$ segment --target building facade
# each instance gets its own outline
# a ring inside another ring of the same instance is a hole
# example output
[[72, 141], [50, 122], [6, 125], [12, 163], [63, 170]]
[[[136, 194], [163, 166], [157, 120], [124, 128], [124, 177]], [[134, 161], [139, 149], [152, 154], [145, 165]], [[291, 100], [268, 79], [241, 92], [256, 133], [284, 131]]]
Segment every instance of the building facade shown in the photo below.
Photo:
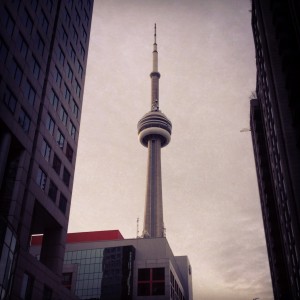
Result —
[[[64, 285], [77, 295], [80, 299], [123, 300], [147, 300], [166, 300], [172, 299], [177, 300], [192, 299], [192, 280], [191, 267], [187, 256], [174, 256], [166, 238], [150, 238], [124, 239], [118, 230], [108, 231], [74, 233], [68, 234], [65, 256], [63, 273]], [[39, 257], [40, 251], [41, 237], [34, 237], [31, 250], [33, 256]]]
[[[0, 4], [0, 168], [0, 297], [12, 299], [68, 299], [72, 296], [61, 284], [61, 279], [74, 173], [87, 58], [93, 6], [93, 0], [49, 0], [37, 1], [3, 0]], [[33, 234], [44, 234], [40, 260], [38, 261], [28, 252]]]
[[263, 219], [274, 294], [274, 299], [300, 299], [300, 161], [300, 87], [299, 83], [300, 71], [300, 3], [296, 0], [252, 0], [252, 24], [256, 56], [257, 77], [256, 90], [257, 99], [251, 100], [250, 122]]

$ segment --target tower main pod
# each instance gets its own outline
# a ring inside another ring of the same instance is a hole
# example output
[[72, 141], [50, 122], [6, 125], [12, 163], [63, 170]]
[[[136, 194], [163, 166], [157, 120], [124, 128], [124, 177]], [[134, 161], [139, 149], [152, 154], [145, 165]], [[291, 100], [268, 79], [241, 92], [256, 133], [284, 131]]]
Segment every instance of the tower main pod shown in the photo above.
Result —
[[146, 189], [145, 210], [144, 217], [143, 238], [165, 237], [164, 229], [163, 214], [162, 191], [161, 162], [161, 148], [169, 144], [171, 137], [172, 126], [171, 122], [159, 109], [159, 82], [160, 74], [158, 71], [158, 56], [156, 38], [156, 25], [155, 23], [154, 32], [153, 57], [153, 69], [150, 75], [151, 79], [151, 108], [150, 112], [146, 113], [138, 123], [138, 131], [139, 139], [142, 145], [148, 148], [147, 186]]

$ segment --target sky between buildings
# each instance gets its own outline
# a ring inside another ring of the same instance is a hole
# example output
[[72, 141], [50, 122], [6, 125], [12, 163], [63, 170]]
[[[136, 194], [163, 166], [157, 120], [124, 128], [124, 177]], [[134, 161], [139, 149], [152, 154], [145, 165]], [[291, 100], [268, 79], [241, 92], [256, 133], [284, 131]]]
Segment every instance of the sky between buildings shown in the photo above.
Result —
[[[188, 255], [192, 264], [194, 299], [213, 300], [239, 299], [246, 300], [258, 297], [262, 299], [273, 299], [263, 228], [250, 132], [239, 132], [244, 128], [249, 128], [249, 97], [255, 89], [255, 57], [251, 26], [250, 0], [95, 0], [80, 132], [70, 220], [69, 232], [119, 229], [125, 238], [133, 238], [142, 233], [146, 179], [147, 149], [138, 143], [136, 124], [143, 115], [150, 110], [150, 75], [152, 64], [153, 25], [157, 23], [160, 81], [160, 108], [174, 124], [171, 143], [162, 150], [162, 163], [164, 216], [167, 238], [175, 255]], [[140, 221], [137, 227], [137, 217]]]

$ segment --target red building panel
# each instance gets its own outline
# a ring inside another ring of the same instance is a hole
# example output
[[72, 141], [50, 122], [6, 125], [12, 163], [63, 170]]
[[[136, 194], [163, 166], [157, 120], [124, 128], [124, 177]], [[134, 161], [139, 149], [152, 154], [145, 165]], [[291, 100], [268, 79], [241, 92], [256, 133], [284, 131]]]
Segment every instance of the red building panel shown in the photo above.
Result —
[[[122, 235], [119, 230], [110, 230], [106, 231], [102, 231], [86, 232], [68, 233], [67, 236], [67, 243], [73, 243], [92, 242], [96, 241], [115, 240], [121, 240], [125, 238]], [[31, 245], [41, 245], [42, 243], [43, 235], [34, 235], [36, 236], [32, 236], [31, 243]]]

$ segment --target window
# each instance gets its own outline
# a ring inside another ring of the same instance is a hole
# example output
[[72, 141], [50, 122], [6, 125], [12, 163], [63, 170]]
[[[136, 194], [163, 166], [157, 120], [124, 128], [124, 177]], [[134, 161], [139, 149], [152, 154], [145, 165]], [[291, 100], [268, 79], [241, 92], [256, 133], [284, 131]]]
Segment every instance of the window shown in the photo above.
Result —
[[61, 161], [56, 154], [54, 154], [52, 166], [55, 171], [59, 176], [60, 174], [61, 166], [62, 162]]
[[68, 0], [69, 3], [71, 8], [73, 8], [73, 1], [75, 0]]
[[57, 94], [55, 93], [53, 89], [52, 88], [51, 92], [49, 100], [50, 98], [50, 102], [54, 108], [54, 110], [57, 110], [59, 101]]
[[65, 57], [65, 55], [62, 49], [61, 48], [60, 46], [59, 49], [59, 55], [58, 53], [59, 62], [63, 65], [64, 65]]
[[20, 112], [20, 113], [19, 117], [18, 122], [22, 128], [25, 132], [28, 132], [30, 127], [30, 122], [31, 122], [30, 118], [26, 112], [25, 112], [23, 108], [22, 108]]
[[171, 270], [170, 271], [170, 282], [171, 286], [174, 286], [175, 279], [173, 274]]
[[[8, 299], [7, 295], [9, 294], [10, 288], [10, 284], [11, 274], [14, 270], [14, 255], [17, 254], [16, 243], [16, 233], [12, 231], [12, 228], [3, 225], [1, 227], [1, 263], [0, 274], [1, 282], [0, 291], [2, 300]], [[14, 166], [15, 169], [18, 166]], [[3, 200], [2, 196], [0, 200]], [[15, 297], [18, 298], [20, 297]]]
[[47, 116], [46, 123], [46, 127], [49, 131], [52, 136], [54, 132], [54, 130], [55, 124], [53, 119], [50, 115], [49, 113]]
[[75, 63], [76, 53], [72, 45], [70, 44], [71, 49], [70, 54], [70, 56], [74, 63]]
[[40, 187], [43, 190], [45, 190], [46, 185], [47, 177], [46, 173], [40, 168], [38, 168], [37, 176], [36, 181], [36, 182]]
[[150, 269], [139, 269], [138, 272], [138, 296], [149, 296], [153, 294], [151, 294], [150, 285]]
[[33, 106], [35, 102], [36, 92], [35, 90], [29, 81], [27, 80], [25, 84], [25, 96], [26, 96], [29, 103]]
[[13, 93], [12, 93], [10, 89], [7, 89], [5, 93], [4, 94], [3, 101], [11, 112], [14, 113], [16, 108], [17, 100], [17, 99]]
[[69, 187], [70, 179], [70, 174], [68, 170], [64, 167], [63, 174], [63, 182], [67, 185], [65, 186]]
[[164, 295], [165, 295], [165, 269], [163, 268], [144, 268], [138, 270], [138, 296]]
[[70, 121], [69, 124], [68, 129], [69, 133], [74, 140], [75, 140], [76, 136], [76, 128], [74, 124]]
[[41, 152], [46, 161], [49, 161], [50, 159], [51, 152], [51, 148], [47, 141], [44, 138], [42, 142]]
[[78, 66], [78, 73], [81, 78], [82, 78], [83, 72], [83, 68], [79, 61], [80, 60], [77, 60]]
[[71, 97], [71, 93], [66, 84], [65, 85], [65, 98], [69, 104]]
[[185, 299], [179, 286], [171, 270], [170, 273], [170, 285], [171, 299]]
[[37, 1], [39, 0], [31, 0], [31, 5], [34, 11], [36, 12], [37, 8]]
[[41, 27], [44, 33], [47, 34], [49, 25], [49, 22], [46, 16], [46, 15], [42, 9], [41, 14]]
[[19, 47], [20, 52], [22, 56], [26, 59], [28, 52], [28, 45], [25, 40], [23, 36], [19, 33], [18, 41]]
[[62, 281], [62, 285], [68, 289], [71, 290], [72, 280], [72, 273], [70, 272], [68, 273], [63, 273]]
[[75, 42], [76, 45], [78, 41], [78, 34], [74, 26], [73, 27], [73, 39]]
[[13, 34], [14, 29], [15, 25], [15, 23], [13, 19], [7, 9], [4, 10], [3, 20], [5, 27], [6, 30], [9, 36], [12, 36]]
[[73, 73], [72, 69], [68, 63], [67, 65], [67, 75], [68, 79], [72, 82], [73, 80]]
[[66, 111], [62, 105], [61, 105], [59, 113], [60, 118], [64, 125], [66, 126], [67, 124], [68, 115]]
[[57, 67], [55, 69], [55, 80], [59, 87], [61, 86], [62, 77]]
[[16, 10], [18, 10], [20, 5], [20, 0], [11, 0], [11, 3], [15, 6]]
[[83, 59], [85, 58], [85, 50], [83, 45], [82, 44], [81, 42], [80, 44], [80, 53]]
[[13, 6], [16, 6], [14, 7], [18, 10], [20, 5], [20, 1], [22, 0], [12, 0], [10, 1]]
[[75, 80], [75, 90], [78, 97], [80, 97], [81, 92], [81, 88], [77, 80]]
[[20, 67], [16, 61], [14, 60], [13, 59], [12, 65], [12, 69], [11, 69], [13, 77], [15, 80], [18, 86], [20, 86], [21, 81], [22, 79], [23, 73]]
[[39, 79], [40, 71], [40, 66], [35, 58], [33, 56], [33, 74], [36, 79]]
[[49, 10], [50, 14], [52, 12], [53, 4], [53, 0], [46, 0], [46, 5]]
[[51, 300], [52, 298], [52, 289], [49, 287], [45, 285], [43, 291], [43, 296], [42, 300]]
[[84, 42], [87, 42], [87, 34], [85, 29], [83, 25], [82, 26], [82, 35]]
[[84, 8], [85, 22], [88, 27], [89, 21], [89, 17], [85, 9]]
[[56, 200], [58, 189], [57, 187], [51, 179], [50, 181], [48, 193], [49, 198], [54, 202], [56, 202]]
[[80, 15], [77, 9], [75, 9], [76, 15], [75, 19], [76, 21], [78, 26], [79, 26], [81, 21], [80, 16]]
[[64, 145], [64, 143], [65, 139], [63, 134], [62, 134], [60, 130], [58, 130], [57, 133], [56, 140], [59, 146], [59, 147], [63, 149]]
[[79, 110], [78, 106], [75, 101], [74, 98], [71, 103], [71, 106], [73, 114], [75, 115], [78, 120], [79, 114]]
[[29, 274], [25, 272], [23, 275], [22, 284], [20, 292], [20, 299], [25, 300], [29, 300], [32, 298], [32, 294], [34, 278]]
[[71, 21], [70, 14], [68, 12], [67, 8], [65, 6], [65, 22], [69, 27], [70, 25], [70, 19]]
[[0, 62], [5, 62], [7, 58], [8, 50], [8, 48], [0, 36]]
[[24, 12], [23, 21], [25, 26], [31, 35], [32, 32], [33, 26], [33, 21], [29, 14], [27, 10], [25, 8]]
[[65, 46], [67, 46], [68, 36], [66, 31], [64, 27], [62, 25], [62, 32], [63, 30], [62, 35], [62, 41], [64, 42]]
[[38, 50], [41, 54], [42, 56], [44, 51], [45, 45], [44, 41], [43, 39], [39, 33], [37, 35], [38, 39], [37, 37], [37, 48]]
[[61, 211], [61, 212], [65, 214], [67, 205], [67, 198], [61, 193], [60, 195], [59, 208]]
[[87, 5], [90, 12], [91, 9], [91, 0], [88, 0], [87, 3]]
[[66, 156], [68, 160], [72, 163], [73, 155], [73, 151], [72, 147], [68, 144], [70, 143], [67, 143], [66, 152]]

